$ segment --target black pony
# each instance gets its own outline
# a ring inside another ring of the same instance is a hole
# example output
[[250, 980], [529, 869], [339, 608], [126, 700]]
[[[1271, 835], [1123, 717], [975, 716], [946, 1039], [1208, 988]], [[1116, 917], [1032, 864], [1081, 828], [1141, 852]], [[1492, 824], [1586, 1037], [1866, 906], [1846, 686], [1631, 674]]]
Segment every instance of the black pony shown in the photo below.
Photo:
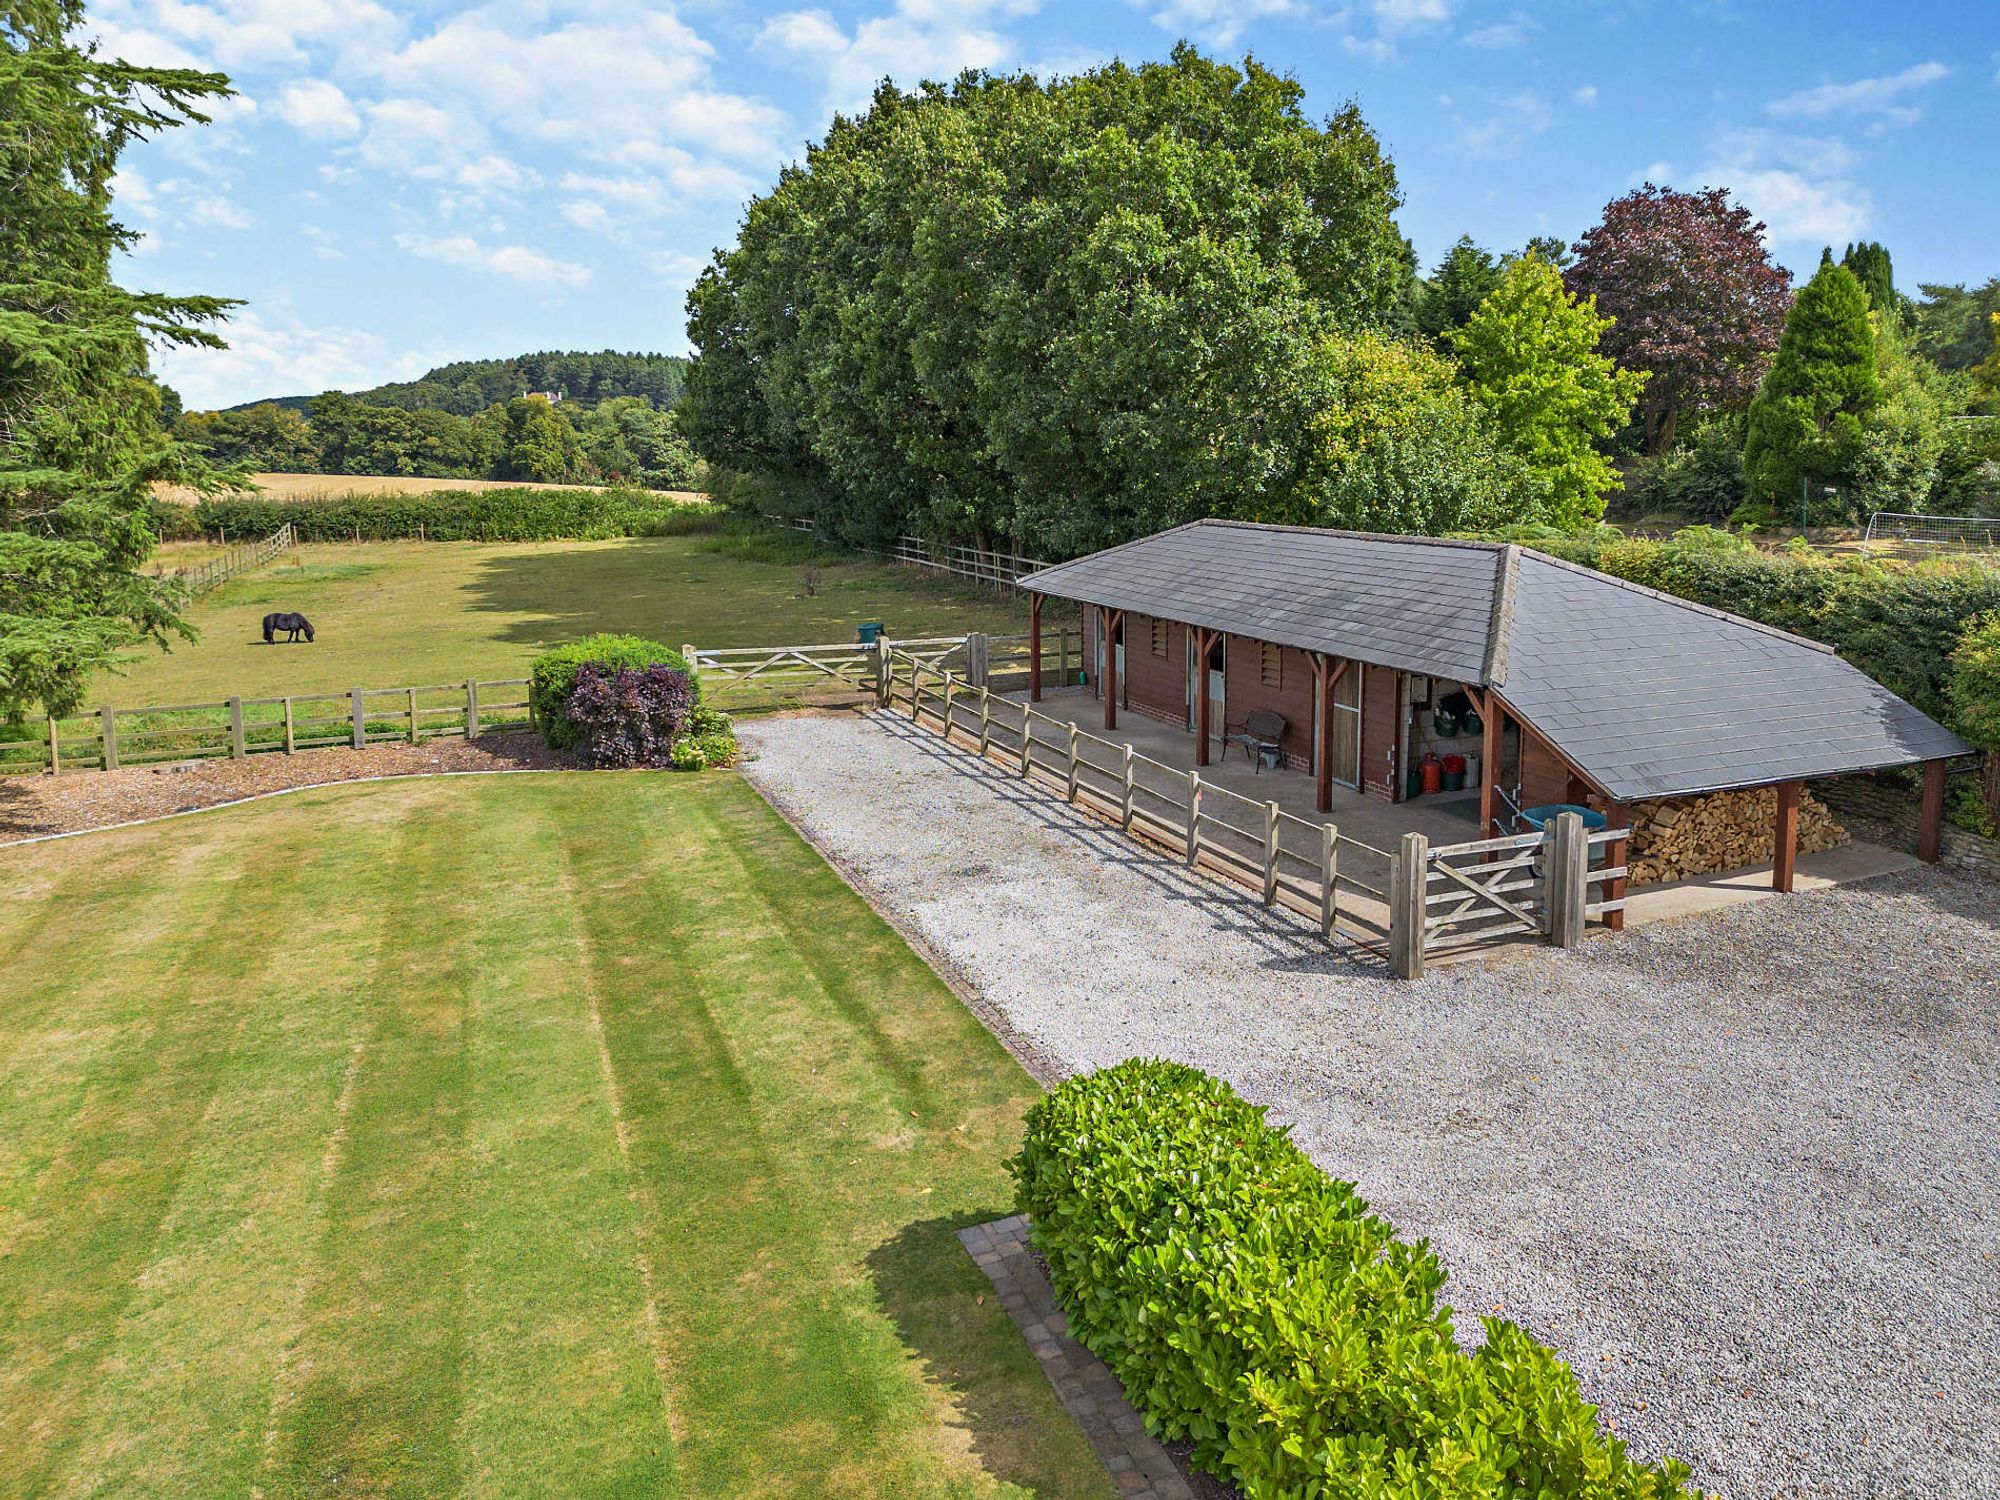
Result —
[[262, 622], [263, 638], [266, 643], [273, 643], [278, 632], [285, 632], [289, 641], [296, 642], [302, 632], [306, 642], [311, 643], [314, 639], [314, 629], [308, 620], [301, 614], [294, 612], [275, 612], [266, 615]]

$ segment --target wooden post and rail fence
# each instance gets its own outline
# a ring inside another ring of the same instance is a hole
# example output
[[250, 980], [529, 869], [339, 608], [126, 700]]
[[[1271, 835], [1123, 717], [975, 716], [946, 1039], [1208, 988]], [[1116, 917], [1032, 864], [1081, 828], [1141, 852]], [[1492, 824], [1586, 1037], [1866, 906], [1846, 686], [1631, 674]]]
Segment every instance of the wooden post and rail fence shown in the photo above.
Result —
[[296, 544], [296, 533], [291, 523], [287, 522], [271, 535], [257, 541], [228, 546], [221, 556], [169, 575], [170, 580], [181, 583], [194, 598], [206, 594], [230, 579], [264, 564]]

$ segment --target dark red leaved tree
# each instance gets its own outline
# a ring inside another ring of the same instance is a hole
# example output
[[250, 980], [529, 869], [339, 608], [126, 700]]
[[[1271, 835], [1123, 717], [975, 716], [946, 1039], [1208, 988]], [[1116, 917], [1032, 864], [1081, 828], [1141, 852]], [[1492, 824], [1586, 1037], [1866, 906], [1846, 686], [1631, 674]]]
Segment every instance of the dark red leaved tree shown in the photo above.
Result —
[[1686, 411], [1741, 408], [1753, 397], [1778, 344], [1791, 301], [1790, 273], [1770, 260], [1764, 241], [1764, 226], [1718, 188], [1689, 194], [1649, 184], [1606, 205], [1602, 222], [1575, 243], [1576, 262], [1565, 272], [1568, 289], [1577, 296], [1596, 296], [1599, 314], [1615, 319], [1599, 347], [1624, 367], [1645, 371], [1650, 377], [1639, 401], [1648, 453], [1660, 453], [1672, 443], [1679, 419]]

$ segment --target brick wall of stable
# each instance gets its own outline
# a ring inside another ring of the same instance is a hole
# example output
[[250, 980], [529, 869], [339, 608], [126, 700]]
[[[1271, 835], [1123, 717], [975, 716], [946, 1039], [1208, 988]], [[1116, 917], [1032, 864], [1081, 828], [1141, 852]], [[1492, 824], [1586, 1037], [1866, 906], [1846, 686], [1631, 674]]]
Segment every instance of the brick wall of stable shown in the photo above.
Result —
[[1390, 668], [1368, 665], [1363, 668], [1360, 768], [1361, 791], [1396, 801], [1403, 800], [1400, 782], [1401, 728], [1405, 716], [1402, 673]]
[[1310, 654], [1292, 647], [1275, 649], [1276, 684], [1264, 681], [1264, 643], [1248, 637], [1228, 636], [1225, 643], [1225, 696], [1227, 717], [1232, 728], [1240, 728], [1251, 713], [1266, 710], [1278, 713], [1287, 721], [1280, 743], [1285, 764], [1301, 769], [1311, 769], [1312, 699], [1313, 672]]

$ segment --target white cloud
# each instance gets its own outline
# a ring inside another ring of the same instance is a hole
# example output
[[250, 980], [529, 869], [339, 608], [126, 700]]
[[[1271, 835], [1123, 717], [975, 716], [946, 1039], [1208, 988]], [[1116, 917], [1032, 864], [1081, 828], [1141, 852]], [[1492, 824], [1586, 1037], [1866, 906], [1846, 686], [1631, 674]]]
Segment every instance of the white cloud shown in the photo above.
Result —
[[475, 122], [427, 100], [413, 97], [392, 97], [366, 105], [367, 129], [359, 147], [360, 157], [367, 165], [416, 177], [441, 178], [484, 144], [484, 133]]
[[946, 80], [966, 69], [996, 69], [1014, 57], [1013, 42], [986, 22], [995, 14], [1019, 15], [1033, 6], [979, 4], [972, 0], [900, 0], [895, 13], [859, 21], [850, 34], [825, 9], [811, 9], [780, 14], [768, 20], [755, 41], [760, 50], [786, 58], [825, 82], [821, 105], [829, 112], [856, 112], [866, 107], [877, 83], [886, 77], [907, 89], [926, 79]]
[[1804, 247], [1841, 242], [1859, 236], [1872, 222], [1873, 206], [1870, 194], [1850, 177], [1857, 160], [1852, 149], [1838, 138], [1749, 129], [1720, 132], [1712, 143], [1715, 160], [1701, 175], [1701, 182], [1727, 188], [1735, 199], [1766, 223], [1772, 244]]
[[312, 48], [331, 46], [360, 53], [382, 46], [400, 30], [391, 12], [372, 0], [103, 0], [93, 7], [92, 28], [107, 41], [106, 50], [138, 62], [216, 67], [233, 72], [305, 64]]
[[153, 361], [163, 380], [177, 388], [189, 409], [209, 409], [271, 395], [315, 393], [329, 389], [372, 385], [384, 379], [420, 372], [425, 366], [414, 355], [392, 360], [383, 339], [373, 334], [339, 326], [311, 327], [290, 319], [286, 313], [241, 309], [218, 330], [231, 346], [224, 350], [165, 348], [156, 351]]
[[527, 247], [516, 245], [483, 245], [469, 235], [428, 236], [401, 232], [394, 239], [399, 248], [419, 257], [529, 283], [583, 286], [590, 278], [589, 267], [559, 260]]
[[342, 90], [330, 81], [316, 78], [289, 82], [278, 93], [273, 107], [280, 118], [305, 134], [322, 139], [351, 138], [361, 130], [360, 114]]
[[1941, 62], [1931, 61], [1911, 66], [1896, 74], [1861, 79], [1845, 83], [1830, 83], [1793, 93], [1768, 105], [1770, 114], [1780, 117], [1820, 118], [1834, 114], [1879, 114], [1902, 124], [1916, 120], [1922, 112], [1916, 106], [1904, 102], [1908, 96], [1947, 77], [1950, 70]]
[[1245, 28], [1254, 21], [1273, 18], [1298, 18], [1311, 13], [1301, 0], [1160, 0], [1149, 16], [1158, 25], [1178, 35], [1194, 35], [1217, 50], [1235, 47]]
[[1532, 91], [1522, 91], [1488, 101], [1489, 112], [1484, 119], [1474, 122], [1461, 115], [1454, 115], [1456, 132], [1454, 143], [1461, 152], [1472, 157], [1487, 158], [1509, 155], [1518, 150], [1528, 139], [1549, 129], [1555, 123], [1555, 112], [1547, 101]]
[[1541, 23], [1528, 13], [1516, 10], [1502, 20], [1491, 22], [1467, 31], [1460, 38], [1464, 44], [1491, 49], [1504, 49], [1524, 44], [1532, 34], [1541, 30]]
[[1383, 31], [1392, 33], [1442, 24], [1450, 18], [1453, 0], [1372, 0], [1371, 9]]
[[1578, 105], [1588, 107], [1593, 106], [1598, 102], [1599, 94], [1598, 87], [1593, 84], [1579, 87], [1572, 94], [1573, 101]]

